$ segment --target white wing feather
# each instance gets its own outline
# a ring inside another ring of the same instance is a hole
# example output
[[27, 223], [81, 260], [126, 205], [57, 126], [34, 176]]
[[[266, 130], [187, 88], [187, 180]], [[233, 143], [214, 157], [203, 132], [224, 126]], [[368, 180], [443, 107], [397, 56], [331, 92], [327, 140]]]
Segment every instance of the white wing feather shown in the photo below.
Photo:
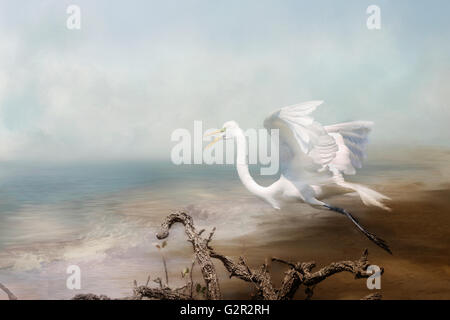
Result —
[[374, 123], [367, 121], [355, 121], [353, 122], [342, 123], [323, 127], [334, 138], [338, 146], [339, 150], [336, 154], [335, 158], [330, 162], [330, 165], [338, 170], [338, 171], [348, 175], [352, 175], [356, 173], [356, 169], [361, 169], [363, 161], [367, 156], [367, 152], [368, 136]]
[[281, 173], [285, 176], [293, 180], [300, 180], [304, 183], [318, 182], [322, 176], [318, 171], [330, 163], [335, 157], [338, 147], [334, 138], [330, 136], [321, 124], [315, 121], [310, 115], [323, 101], [311, 101], [296, 105], [284, 107], [270, 115], [264, 122], [265, 128], [269, 130], [274, 129], [279, 129], [280, 167]]

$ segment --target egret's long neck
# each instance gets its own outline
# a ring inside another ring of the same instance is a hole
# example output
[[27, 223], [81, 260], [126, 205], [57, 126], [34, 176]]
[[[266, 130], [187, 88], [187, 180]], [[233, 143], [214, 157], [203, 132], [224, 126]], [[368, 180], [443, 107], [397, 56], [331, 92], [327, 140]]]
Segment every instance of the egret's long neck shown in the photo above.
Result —
[[237, 149], [237, 162], [236, 166], [240, 179], [244, 185], [249, 191], [257, 196], [262, 197], [266, 196], [266, 188], [258, 184], [251, 176], [249, 172], [247, 157], [247, 143], [246, 138], [241, 129], [236, 137]]

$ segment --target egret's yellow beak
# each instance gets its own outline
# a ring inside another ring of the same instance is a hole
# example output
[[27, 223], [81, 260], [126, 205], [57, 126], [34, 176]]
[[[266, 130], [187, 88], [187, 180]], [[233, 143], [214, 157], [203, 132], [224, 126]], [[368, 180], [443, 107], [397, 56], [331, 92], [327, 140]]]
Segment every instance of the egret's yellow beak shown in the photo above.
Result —
[[[209, 148], [216, 143], [222, 139], [224, 137], [221, 135], [217, 137], [210, 143], [205, 147], [205, 150]], [[223, 129], [212, 132], [204, 135], [204, 137], [220, 134], [226, 131], [225, 130], [223, 127]]]
[[204, 135], [204, 137], [210, 136], [218, 134], [225, 132], [225, 129], [222, 129], [215, 131]]

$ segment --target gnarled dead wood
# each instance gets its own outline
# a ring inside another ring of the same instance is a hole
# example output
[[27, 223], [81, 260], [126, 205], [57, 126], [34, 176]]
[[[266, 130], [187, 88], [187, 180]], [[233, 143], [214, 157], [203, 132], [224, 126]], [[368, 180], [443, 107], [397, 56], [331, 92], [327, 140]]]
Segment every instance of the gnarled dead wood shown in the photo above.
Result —
[[134, 289], [134, 297], [138, 299], [147, 298], [161, 300], [190, 300], [191, 298], [189, 295], [182, 293], [177, 290], [173, 290], [169, 288], [162, 288], [164, 289], [156, 288], [151, 288], [147, 286], [139, 286]]
[[314, 262], [303, 263], [295, 262], [297, 263], [290, 262], [277, 258], [272, 258], [272, 261], [282, 263], [289, 266], [289, 270], [286, 272], [280, 288], [274, 288], [271, 280], [271, 276], [268, 270], [267, 264], [263, 264], [259, 269], [253, 270], [247, 265], [241, 256], [236, 264], [230, 258], [211, 251], [211, 256], [221, 261], [230, 274], [230, 277], [237, 277], [245, 281], [250, 282], [255, 286], [257, 291], [256, 298], [267, 300], [283, 300], [292, 299], [295, 294], [301, 285], [306, 286], [305, 290], [308, 299], [312, 297], [314, 287], [320, 282], [333, 275], [340, 272], [349, 272], [355, 275], [355, 279], [366, 278], [370, 276], [366, 271], [367, 267], [370, 265], [367, 258], [368, 252], [366, 248], [361, 258], [355, 261], [348, 261], [334, 262], [326, 266], [315, 272], [311, 271], [315, 266]]
[[[206, 286], [206, 299], [220, 299], [221, 295], [217, 273], [211, 258], [217, 259], [222, 262], [231, 277], [235, 277], [254, 285], [256, 289], [255, 299], [272, 300], [287, 300], [292, 299], [300, 287], [304, 287], [307, 300], [313, 296], [315, 286], [321, 282], [337, 273], [346, 272], [353, 274], [356, 279], [369, 277], [367, 270], [369, 265], [367, 248], [359, 260], [334, 262], [313, 272], [316, 266], [315, 262], [291, 262], [275, 257], [271, 260], [289, 266], [279, 288], [274, 287], [267, 262], [256, 269], [251, 269], [242, 256], [235, 263], [231, 258], [216, 252], [210, 245], [215, 229], [215, 227], [207, 238], [202, 236], [205, 230], [196, 230], [191, 216], [184, 212], [177, 212], [166, 217], [157, 236], [158, 240], [168, 238], [170, 229], [176, 222], [184, 225], [186, 235], [193, 246], [195, 260], [199, 263]], [[177, 289], [172, 289], [164, 286], [160, 278], [153, 280], [159, 284], [159, 288], [152, 288], [148, 286], [148, 279], [146, 285], [140, 286], [135, 282], [132, 296], [123, 299], [139, 299], [184, 300], [193, 299], [192, 292], [193, 284], [191, 267], [191, 280], [189, 284]], [[90, 294], [76, 295], [73, 299], [86, 300], [106, 300], [110, 297]], [[373, 294], [362, 298], [366, 300], [380, 299], [381, 295]]]
[[300, 286], [304, 286], [308, 300], [312, 297], [314, 288], [317, 284], [336, 273], [347, 272], [354, 274], [356, 279], [362, 278], [366, 278], [370, 276], [366, 271], [369, 265], [368, 258], [368, 250], [364, 250], [362, 257], [354, 261], [346, 261], [334, 262], [327, 266], [323, 267], [316, 272], [312, 272], [316, 265], [315, 262], [308, 262], [304, 263], [296, 262], [291, 262], [278, 258], [273, 258], [272, 261], [282, 263], [289, 266], [281, 285], [279, 289], [273, 286], [271, 277], [267, 263], [265, 263], [258, 269], [251, 269], [245, 261], [243, 257], [240, 257], [237, 263], [230, 258], [216, 252], [209, 244], [212, 239], [214, 229], [207, 239], [200, 237], [204, 230], [197, 232], [194, 226], [192, 217], [182, 211], [168, 216], [162, 225], [161, 231], [157, 234], [158, 239], [163, 239], [168, 236], [170, 227], [175, 223], [179, 222], [183, 224], [189, 241], [193, 244], [194, 252], [201, 267], [203, 276], [207, 285], [207, 297], [214, 299], [213, 297], [219, 298], [220, 294], [217, 277], [214, 266], [209, 258], [210, 257], [220, 260], [228, 271], [231, 277], [236, 277], [240, 279], [253, 284], [256, 288], [255, 299], [274, 300], [283, 300], [292, 299]]
[[[287, 262], [277, 258], [271, 260], [280, 262], [289, 265], [290, 269], [286, 274], [285, 278], [279, 291], [279, 299], [288, 299], [292, 298], [292, 294], [300, 285], [307, 286], [305, 291], [308, 299], [312, 297], [314, 287], [319, 283], [329, 277], [337, 273], [344, 272], [352, 273], [355, 277], [355, 279], [366, 278], [370, 276], [370, 274], [366, 272], [367, 268], [370, 264], [368, 261], [368, 250], [365, 249], [360, 259], [353, 261], [348, 261], [334, 262], [326, 266], [315, 272], [311, 270], [316, 266], [315, 262], [299, 263]], [[381, 273], [385, 272], [382, 268]]]
[[221, 261], [227, 270], [230, 274], [230, 278], [232, 277], [236, 277], [247, 282], [253, 283], [257, 290], [255, 297], [256, 299], [277, 300], [277, 293], [272, 284], [271, 278], [267, 264], [263, 264], [259, 269], [255, 270], [250, 269], [243, 257], [240, 257], [238, 263], [233, 262], [233, 260], [226, 256], [217, 253], [211, 250], [210, 253], [211, 257], [215, 258]]
[[182, 211], [177, 213], [171, 214], [166, 218], [161, 227], [161, 231], [156, 235], [159, 240], [167, 238], [169, 234], [169, 230], [174, 223], [180, 223], [184, 225], [186, 234], [188, 238], [188, 241], [192, 243], [193, 248], [196, 259], [200, 267], [206, 286], [206, 299], [216, 300], [221, 298], [219, 283], [215, 267], [211, 260], [209, 253], [209, 242], [211, 241], [214, 231], [211, 232], [208, 238], [204, 238], [201, 236], [204, 230], [197, 232], [194, 226], [192, 217]]
[[146, 285], [138, 286], [136, 280], [134, 283], [133, 295], [126, 297], [118, 299], [113, 299], [105, 295], [96, 295], [91, 293], [85, 294], [79, 294], [72, 298], [72, 300], [140, 300], [144, 299], [167, 300], [189, 300], [193, 298], [182, 291], [184, 291], [190, 288], [186, 285], [177, 289], [172, 289], [163, 285], [160, 278], [158, 278], [154, 281], [160, 284], [160, 288], [152, 288], [148, 286], [150, 278], [147, 281]]
[[146, 285], [144, 286], [138, 286], [134, 288], [132, 296], [122, 298], [118, 299], [113, 299], [105, 295], [96, 295], [91, 293], [85, 294], [79, 294], [73, 297], [72, 300], [141, 300], [145, 298], [147, 299], [164, 300], [189, 300], [192, 298], [188, 295], [183, 293], [178, 289], [173, 290], [167, 287], [163, 288], [152, 288]]
[[111, 300], [111, 298], [107, 296], [103, 295], [97, 295], [89, 293], [87, 294], [78, 294], [71, 299], [74, 300]]

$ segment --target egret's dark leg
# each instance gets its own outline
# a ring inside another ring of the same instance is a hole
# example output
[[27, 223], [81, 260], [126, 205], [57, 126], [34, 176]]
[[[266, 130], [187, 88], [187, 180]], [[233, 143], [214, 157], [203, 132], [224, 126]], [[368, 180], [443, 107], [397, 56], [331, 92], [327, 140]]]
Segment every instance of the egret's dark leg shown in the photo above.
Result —
[[392, 253], [387, 243], [382, 239], [371, 233], [361, 226], [355, 217], [354, 217], [348, 212], [344, 209], [327, 205], [323, 206], [330, 210], [344, 215], [348, 217], [355, 225], [359, 230], [365, 234], [367, 238], [372, 241], [380, 247], [385, 250], [391, 254], [393, 254]]

